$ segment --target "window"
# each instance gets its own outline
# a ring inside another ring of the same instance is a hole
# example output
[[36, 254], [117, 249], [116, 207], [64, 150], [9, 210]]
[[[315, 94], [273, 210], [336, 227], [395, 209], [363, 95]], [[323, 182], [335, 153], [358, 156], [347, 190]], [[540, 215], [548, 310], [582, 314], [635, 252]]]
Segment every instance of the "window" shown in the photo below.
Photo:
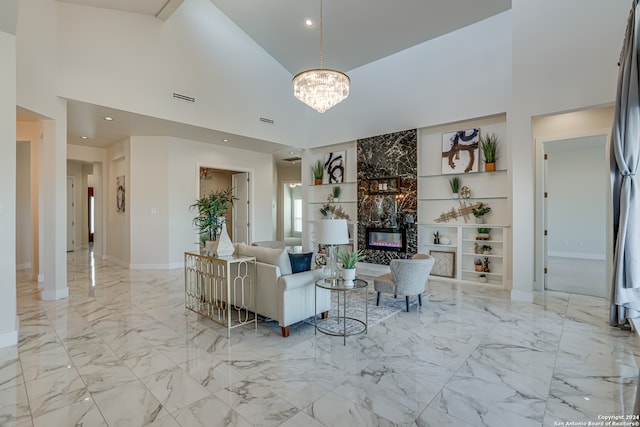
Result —
[[293, 231], [297, 233], [302, 233], [302, 199], [293, 199]]

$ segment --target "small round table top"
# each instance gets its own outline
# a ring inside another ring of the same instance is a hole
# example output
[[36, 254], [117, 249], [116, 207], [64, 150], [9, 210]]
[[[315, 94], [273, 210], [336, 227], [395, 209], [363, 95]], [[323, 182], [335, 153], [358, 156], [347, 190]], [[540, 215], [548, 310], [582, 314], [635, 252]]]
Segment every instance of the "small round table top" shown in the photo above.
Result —
[[345, 279], [338, 279], [334, 281], [330, 282], [326, 281], [324, 278], [318, 280], [315, 282], [316, 286], [324, 289], [333, 290], [344, 290], [342, 291], [351, 290], [355, 290], [365, 288], [368, 286], [368, 282], [364, 280], [355, 278], [353, 281], [353, 285], [349, 286], [345, 286]]

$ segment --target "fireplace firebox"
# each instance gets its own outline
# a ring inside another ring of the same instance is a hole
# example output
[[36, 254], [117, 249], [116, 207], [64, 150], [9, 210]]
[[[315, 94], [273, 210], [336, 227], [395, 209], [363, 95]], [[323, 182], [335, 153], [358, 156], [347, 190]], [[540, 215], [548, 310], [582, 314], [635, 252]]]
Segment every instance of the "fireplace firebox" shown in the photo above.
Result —
[[404, 252], [406, 251], [406, 233], [404, 229], [398, 228], [373, 228], [367, 227], [365, 231], [365, 244], [367, 249]]

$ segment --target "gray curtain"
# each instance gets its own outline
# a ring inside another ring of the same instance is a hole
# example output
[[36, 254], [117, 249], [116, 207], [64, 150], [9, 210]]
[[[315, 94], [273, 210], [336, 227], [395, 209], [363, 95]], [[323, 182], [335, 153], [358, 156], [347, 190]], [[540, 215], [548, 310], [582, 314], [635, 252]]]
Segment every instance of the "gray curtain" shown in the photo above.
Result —
[[626, 33], [620, 60], [615, 115], [612, 131], [611, 150], [611, 173], [613, 204], [613, 233], [614, 239], [613, 270], [611, 292], [610, 322], [612, 326], [628, 327], [627, 319], [640, 317], [640, 198], [636, 174], [640, 157], [640, 107], [638, 51], [638, 29], [636, 25], [636, 17], [638, 10], [638, 1], [634, 0], [627, 25]]

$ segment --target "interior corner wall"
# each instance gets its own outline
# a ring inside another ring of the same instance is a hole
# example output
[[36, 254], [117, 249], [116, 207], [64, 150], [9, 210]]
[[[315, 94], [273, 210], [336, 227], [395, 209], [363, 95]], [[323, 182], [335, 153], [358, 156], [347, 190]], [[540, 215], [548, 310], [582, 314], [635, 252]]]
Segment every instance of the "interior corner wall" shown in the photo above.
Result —
[[18, 329], [16, 303], [16, 243], [15, 239], [16, 215], [16, 99], [16, 42], [14, 36], [4, 32], [0, 32], [0, 148], [2, 152], [0, 159], [0, 348], [17, 345], [18, 339]]
[[[130, 244], [131, 238], [131, 203], [130, 190], [134, 184], [130, 174], [130, 139], [128, 138], [115, 144], [108, 148], [107, 153], [108, 173], [106, 174], [107, 180], [106, 184], [107, 190], [106, 205], [104, 208], [106, 212], [108, 230], [109, 230], [107, 242], [107, 258], [116, 262], [122, 265], [129, 266], [131, 258], [131, 248]], [[116, 185], [118, 177], [124, 177], [125, 194], [124, 212], [117, 212], [117, 190]]]
[[[168, 267], [175, 268], [183, 266], [184, 260], [184, 252], [198, 250], [198, 235], [192, 224], [194, 213], [189, 208], [199, 196], [198, 190], [199, 182], [199, 166], [205, 166], [228, 170], [249, 172], [251, 177], [249, 186], [250, 210], [250, 241], [271, 240], [275, 234], [274, 223], [271, 207], [275, 190], [273, 177], [275, 173], [271, 154], [243, 150], [201, 142], [176, 138], [166, 138], [168, 166], [164, 171], [167, 175], [168, 197], [167, 204], [168, 216], [165, 228], [168, 232], [168, 240], [164, 248], [168, 254]], [[141, 164], [135, 156], [136, 163], [132, 166], [142, 173], [154, 166], [147, 161]], [[137, 179], [133, 184], [136, 188], [136, 194], [147, 191], [146, 187], [140, 188]], [[146, 226], [137, 219], [132, 224], [132, 229]], [[148, 211], [152, 206], [141, 206], [141, 212]], [[131, 202], [137, 204], [137, 199]]]
[[32, 269], [32, 249], [33, 243], [31, 225], [31, 161], [30, 144], [27, 142], [18, 142], [16, 150], [16, 246], [16, 270]]
[[535, 207], [534, 198], [535, 179], [534, 166], [534, 139], [532, 133], [532, 121], [534, 117], [613, 103], [616, 95], [617, 65], [629, 12], [629, 4], [625, 2], [585, 2], [577, 0], [568, 0], [561, 2], [550, 0], [531, 1], [527, 0], [512, 0], [513, 57], [512, 68], [512, 98], [511, 109], [508, 114], [510, 138], [513, 142], [511, 154], [513, 209], [513, 285], [512, 298], [531, 300], [534, 283], [540, 280], [535, 274], [534, 231], [533, 227]]
[[170, 223], [169, 200], [169, 156], [170, 138], [164, 137], [131, 137], [130, 153], [131, 165], [130, 181], [127, 185], [127, 209], [130, 213], [131, 223], [131, 254], [130, 267], [134, 269], [165, 268], [169, 262], [169, 233]]

